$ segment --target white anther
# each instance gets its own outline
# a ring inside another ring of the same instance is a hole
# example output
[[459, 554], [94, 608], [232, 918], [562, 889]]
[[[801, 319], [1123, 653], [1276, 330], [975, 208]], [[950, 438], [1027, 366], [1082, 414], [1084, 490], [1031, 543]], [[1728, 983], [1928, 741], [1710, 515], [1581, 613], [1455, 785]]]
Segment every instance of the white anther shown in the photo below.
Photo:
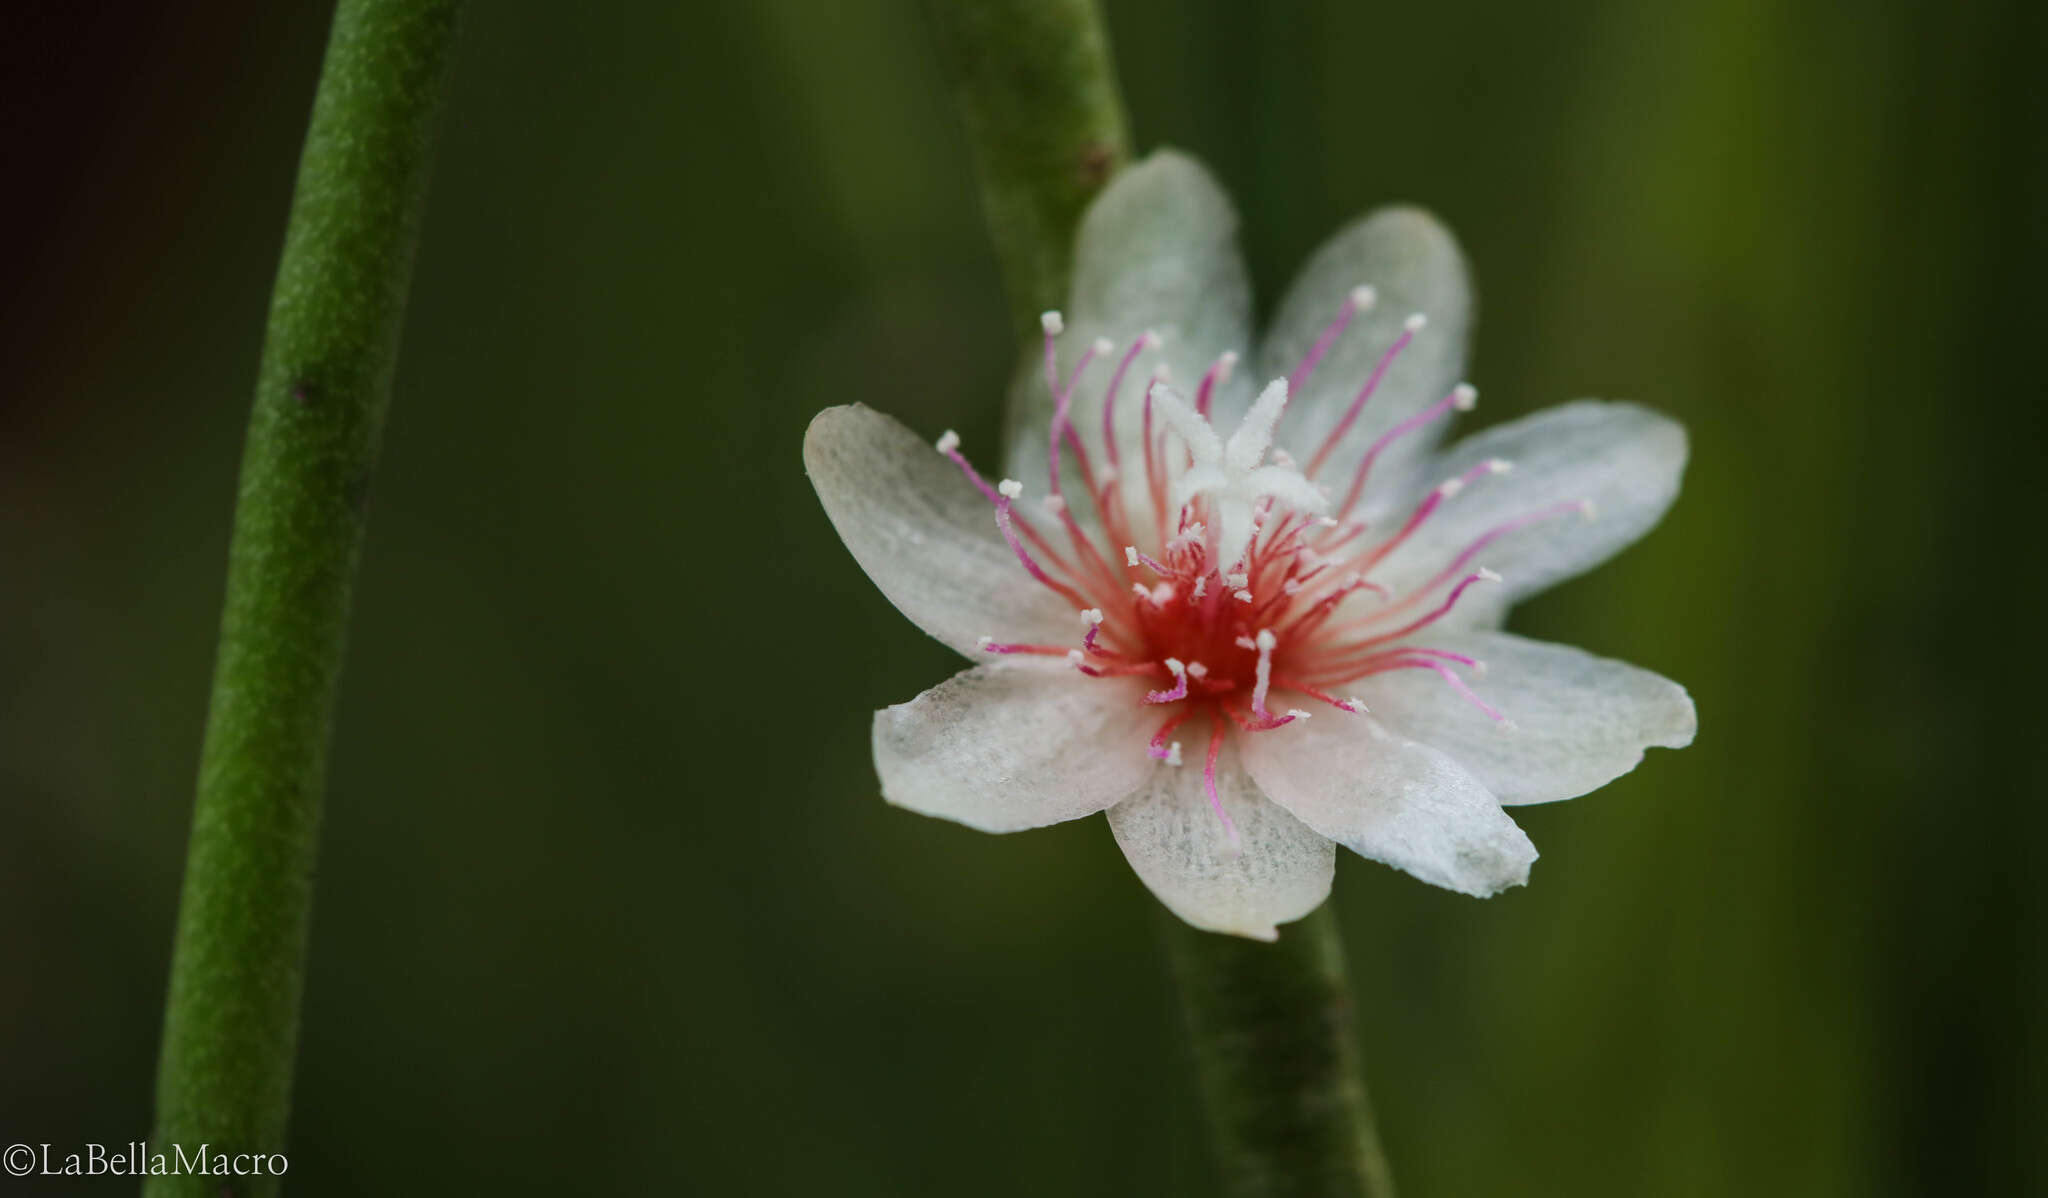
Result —
[[1243, 649], [1256, 651], [1257, 647], [1256, 643], [1249, 636], [1240, 636], [1235, 639], [1235, 644]]
[[1048, 514], [1057, 517], [1066, 511], [1067, 505], [1063, 496], [1055, 494], [1047, 494], [1042, 501], [1042, 505]]
[[1162, 664], [1176, 677], [1182, 677], [1186, 672], [1186, 665], [1177, 658], [1166, 658]]
[[1195, 599], [1199, 599], [1204, 596], [1206, 589], [1206, 575], [1198, 576], [1190, 596]]
[[1349, 294], [1349, 300], [1353, 308], [1358, 311], [1364, 311], [1370, 309], [1376, 301], [1377, 297], [1376, 289], [1369, 285], [1361, 285], [1353, 288]]
[[1023, 485], [1020, 481], [1013, 479], [1005, 479], [1000, 481], [997, 488], [1000, 494], [1013, 500], [1021, 496], [1023, 489]]
[[1292, 719], [1306, 720], [1310, 718], [1312, 713], [1308, 711], [1296, 708], [1297, 709], [1288, 709], [1284, 714]]
[[1271, 652], [1277, 646], [1277, 639], [1274, 633], [1269, 629], [1261, 629], [1256, 634], [1254, 640], [1259, 652]]
[[1497, 722], [1497, 727], [1500, 732], [1506, 734], [1511, 734], [1519, 731], [1520, 727], [1516, 722], [1511, 719], [1503, 719]]
[[1460, 492], [1466, 485], [1462, 478], [1455, 477], [1442, 482], [1437, 489], [1438, 493], [1445, 498], [1449, 498]]
[[1199, 662], [1189, 662], [1187, 665], [1187, 671], [1190, 677], [1199, 679], [1205, 677], [1209, 672], [1207, 667], [1203, 664]]
[[1348, 712], [1356, 714], [1368, 713], [1369, 710], [1364, 702], [1355, 696], [1350, 696], [1338, 705]]
[[1174, 586], [1169, 582], [1161, 582], [1152, 590], [1150, 597], [1155, 605], [1164, 606], [1172, 601], [1176, 596], [1177, 592]]
[[1590, 500], [1581, 500], [1578, 505], [1580, 513], [1584, 519], [1591, 520], [1597, 517], [1597, 506]]
[[1166, 383], [1172, 380], [1172, 371], [1169, 363], [1161, 362], [1155, 365], [1152, 374], [1153, 381], [1157, 383]]
[[936, 443], [937, 451], [943, 454], [950, 454], [957, 450], [960, 444], [960, 437], [954, 430], [948, 429], [941, 434]]
[[1476, 406], [1477, 396], [1477, 389], [1468, 383], [1459, 383], [1453, 390], [1451, 396], [1453, 407], [1461, 411], [1471, 411]]
[[1063, 314], [1056, 310], [1048, 310], [1041, 314], [1040, 321], [1042, 329], [1047, 336], [1058, 336], [1065, 328]]
[[1078, 668], [1084, 664], [1084, 655], [1082, 651], [1078, 649], [1070, 649], [1067, 653], [1067, 661]]
[[1107, 337], [1097, 337], [1091, 345], [1097, 355], [1108, 355], [1114, 351], [1115, 345], [1113, 341]]
[[1228, 382], [1241, 356], [1235, 351], [1225, 351], [1218, 360], [1215, 379], [1218, 386]]
[[976, 649], [979, 651], [987, 651], [994, 642], [993, 637], [984, 635], [977, 638], [976, 643]]
[[1501, 475], [1511, 472], [1513, 468], [1513, 462], [1507, 459], [1495, 458], [1487, 461], [1486, 466], [1489, 473], [1495, 475]]
[[1139, 565], [1139, 553], [1135, 546], [1127, 546], [1125, 550], [1125, 559], [1128, 566], [1135, 566]]
[[1141, 341], [1145, 349], [1155, 351], [1161, 348], [1165, 342], [1163, 337], [1157, 330], [1147, 329], [1141, 337]]
[[1488, 670], [1488, 666], [1484, 660], [1474, 660], [1469, 668], [1472, 670], [1474, 678], [1482, 678], [1486, 676]]
[[1419, 311], [1408, 316], [1403, 323], [1404, 329], [1411, 333], [1421, 330], [1427, 323], [1427, 316]]
[[1165, 761], [1169, 766], [1179, 766], [1183, 764], [1182, 745], [1181, 741], [1175, 741], [1170, 744]]
[[1104, 615], [1100, 608], [1087, 608], [1080, 611], [1080, 617], [1087, 625], [1096, 626], [1104, 623]]
[[1235, 591], [1233, 597], [1242, 602], [1247, 603], [1253, 602], [1255, 597], [1248, 589], [1240, 589]]
[[1235, 572], [1226, 575], [1224, 580], [1227, 585], [1234, 588], [1241, 588], [1248, 585], [1248, 574], [1243, 572]]
[[1329, 528], [1334, 528], [1338, 526], [1340, 522], [1337, 518], [1328, 516], [1323, 516], [1316, 519], [1315, 523], [1318, 527]]
[[1133, 583], [1132, 588], [1134, 595], [1139, 599], [1144, 600], [1150, 598], [1150, 591], [1141, 583]]
[[1481, 581], [1497, 583], [1502, 581], [1502, 576], [1496, 572], [1486, 567], [1481, 567], [1477, 572], [1477, 576]]

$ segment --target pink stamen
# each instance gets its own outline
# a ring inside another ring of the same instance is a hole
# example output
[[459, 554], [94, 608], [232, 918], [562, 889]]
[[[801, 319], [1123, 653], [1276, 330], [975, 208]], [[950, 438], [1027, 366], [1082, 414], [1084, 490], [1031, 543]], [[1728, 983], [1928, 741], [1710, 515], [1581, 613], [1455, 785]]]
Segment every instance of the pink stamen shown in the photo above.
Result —
[[1176, 678], [1176, 685], [1170, 690], [1147, 691], [1145, 702], [1155, 704], [1174, 702], [1187, 698], [1189, 689], [1189, 674], [1186, 666], [1177, 659], [1169, 658], [1164, 662], [1165, 668]]
[[1213, 811], [1223, 824], [1233, 851], [1242, 852], [1242, 842], [1236, 825], [1224, 808], [1218, 794], [1216, 777], [1217, 763], [1226, 727], [1222, 720], [1212, 720], [1212, 730], [1207, 749], [1204, 776], [1204, 787]]
[[1382, 381], [1393, 363], [1412, 340], [1415, 332], [1414, 318], [1412, 316], [1402, 332], [1383, 354], [1367, 381], [1357, 394], [1338, 423], [1326, 437], [1311, 459], [1305, 472], [1311, 479], [1317, 474], [1337, 445], [1352, 426], [1365, 405]]
[[1442, 399], [1422, 411], [1397, 424], [1376, 440], [1361, 459], [1338, 512], [1339, 517], [1348, 515], [1360, 498], [1371, 470], [1382, 452], [1401, 437], [1434, 421], [1452, 409], [1469, 410], [1476, 402], [1476, 391], [1462, 382]]
[[1152, 343], [1153, 335], [1149, 332], [1133, 340], [1115, 369], [1105, 394], [1102, 418], [1102, 438], [1106, 461], [1112, 469], [1119, 468], [1120, 459], [1114, 424], [1114, 411], [1117, 395], [1127, 372], [1139, 354]]
[[1347, 296], [1338, 313], [1318, 337], [1302, 360], [1288, 377], [1289, 395], [1297, 394], [1348, 326], [1356, 313], [1370, 306], [1373, 299], [1372, 289], [1361, 286]]
[[1215, 360], [1205, 372], [1198, 385], [1195, 406], [1197, 412], [1205, 419], [1210, 418], [1214, 388], [1228, 379], [1239, 357], [1235, 351], [1226, 351]]
[[1014, 527], [1011, 513], [1012, 505], [1009, 496], [999, 496], [996, 508], [996, 521], [1004, 538], [1030, 575], [1036, 580], [1063, 596], [1078, 607], [1087, 605], [1087, 600], [1072, 587], [1053, 578], [1042, 569], [1023, 544]]

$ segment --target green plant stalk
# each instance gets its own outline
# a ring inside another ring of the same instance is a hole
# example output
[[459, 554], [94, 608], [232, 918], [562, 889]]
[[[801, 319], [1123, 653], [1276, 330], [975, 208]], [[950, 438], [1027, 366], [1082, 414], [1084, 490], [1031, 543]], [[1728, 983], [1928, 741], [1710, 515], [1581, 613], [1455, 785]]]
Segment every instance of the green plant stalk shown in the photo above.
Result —
[[[1273, 946], [1197, 931], [1168, 916], [1168, 940], [1184, 999], [1202, 1086], [1231, 1193], [1248, 1197], [1391, 1198], [1393, 1188], [1372, 1122], [1352, 1031], [1348, 988], [1335, 918], [1327, 906], [1283, 930]], [[1097, 0], [926, 0], [975, 155], [986, 214], [1020, 334], [1027, 345], [1037, 331], [1037, 314], [1063, 304], [1070, 280], [1075, 232], [1089, 201], [1130, 156], [1127, 129]]]
[[975, 156], [984, 209], [1020, 335], [1034, 335], [1039, 313], [1064, 304], [1071, 273], [1075, 227], [1091, 199], [1130, 156], [1127, 126], [1097, 0], [926, 0]]
[[[279, 1153], [285, 1145], [327, 751], [350, 602], [423, 210], [434, 134], [450, 71], [457, 0], [339, 0], [315, 98], [272, 299], [236, 505], [222, 624], [172, 963], [157, 1092], [153, 1152], [209, 1144], [213, 1153]], [[158, 1196], [224, 1193], [221, 1177], [153, 1178], [145, 1192]], [[234, 1193], [272, 1193], [274, 1177], [231, 1178]]]
[[1182, 997], [1211, 1126], [1229, 1194], [1249, 1198], [1393, 1198], [1392, 1179], [1374, 1127], [1353, 1032], [1348, 982], [1336, 918], [1327, 904], [1300, 921], [1283, 927], [1278, 943], [1269, 944], [1201, 932], [1168, 915], [1166, 935]]

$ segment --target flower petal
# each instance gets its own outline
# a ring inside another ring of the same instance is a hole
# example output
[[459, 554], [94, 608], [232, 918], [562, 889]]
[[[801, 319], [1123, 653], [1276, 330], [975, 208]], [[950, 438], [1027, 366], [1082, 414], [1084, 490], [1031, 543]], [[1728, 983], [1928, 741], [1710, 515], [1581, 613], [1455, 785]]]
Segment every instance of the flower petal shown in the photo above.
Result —
[[[1503, 575], [1505, 586], [1475, 588], [1446, 623], [1464, 627], [1496, 622], [1511, 603], [1603, 563], [1656, 525], [1676, 497], [1688, 452], [1684, 428], [1661, 414], [1627, 402], [1580, 401], [1554, 407], [1462, 440], [1432, 462], [1422, 482], [1432, 484], [1456, 476], [1492, 458], [1511, 464], [1509, 472], [1479, 477], [1441, 505], [1414, 536], [1375, 570], [1374, 578], [1399, 593], [1441, 572], [1482, 536], [1549, 511], [1551, 516], [1501, 534], [1470, 559], [1469, 567], [1487, 566]], [[1590, 518], [1570, 509], [1579, 502], [1590, 503]]]
[[[1065, 331], [1058, 343], [1062, 379], [1094, 339], [1106, 336], [1116, 347], [1108, 358], [1098, 358], [1075, 393], [1070, 415], [1091, 447], [1099, 443], [1103, 395], [1117, 356], [1149, 329], [1162, 334], [1163, 347], [1138, 357], [1119, 394], [1117, 407], [1120, 444], [1136, 447], [1145, 386], [1157, 362], [1166, 362], [1177, 385], [1192, 396], [1203, 372], [1224, 352], [1249, 347], [1251, 302], [1248, 276], [1236, 241], [1237, 215], [1227, 195], [1197, 160], [1174, 150], [1161, 150], [1122, 171], [1090, 205], [1077, 234], [1075, 266]], [[1047, 431], [1053, 412], [1038, 353], [1029, 353], [1011, 391], [1006, 462], [1011, 475], [1035, 484], [1046, 476]], [[1248, 407], [1250, 384], [1241, 371], [1216, 395], [1215, 412], [1235, 419]]]
[[1091, 679], [1063, 665], [1005, 662], [965, 670], [909, 702], [877, 711], [873, 725], [873, 752], [885, 799], [893, 804], [991, 832], [1013, 831], [1070, 820], [1104, 810], [1142, 786], [1154, 763], [1146, 754], [1147, 712], [1141, 701], [1142, 684], [1128, 679]]
[[[1291, 397], [1280, 442], [1306, 464], [1356, 396], [1411, 314], [1423, 313], [1428, 321], [1396, 360], [1320, 474], [1319, 481], [1341, 493], [1364, 450], [1395, 424], [1443, 398], [1462, 377], [1471, 317], [1470, 281], [1463, 256], [1452, 234], [1425, 211], [1413, 208], [1385, 208], [1359, 219], [1326, 241], [1299, 271], [1260, 347], [1256, 376], [1261, 380], [1291, 374], [1362, 284], [1373, 286], [1377, 298], [1369, 309], [1356, 314], [1305, 383]], [[1441, 436], [1443, 421], [1408, 434], [1384, 450], [1373, 471], [1380, 482], [1400, 478]]]
[[1537, 851], [1481, 783], [1446, 755], [1390, 732], [1370, 716], [1332, 714], [1277, 730], [1246, 736], [1242, 747], [1243, 763], [1260, 790], [1311, 828], [1362, 855], [1397, 868], [1432, 884], [1483, 898], [1525, 881]]
[[1072, 604], [1031, 579], [1002, 539], [991, 506], [939, 452], [894, 419], [858, 404], [825, 409], [808, 426], [804, 448], [805, 468], [830, 519], [857, 562], [894, 605], [928, 634], [965, 654], [973, 654], [978, 637], [991, 636], [1008, 641], [1061, 643], [1078, 639], [1080, 627]]
[[1486, 674], [1470, 682], [1475, 691], [1515, 724], [1511, 729], [1496, 723], [1431, 671], [1398, 670], [1364, 679], [1354, 689], [1377, 717], [1394, 730], [1448, 753], [1506, 805], [1552, 802], [1588, 793], [1637, 767], [1647, 747], [1681, 748], [1691, 743], [1697, 726], [1693, 703], [1683, 687], [1649, 671], [1564, 646], [1493, 632], [1472, 632], [1450, 637], [1426, 637], [1423, 644], [1476, 658], [1486, 664]]
[[1201, 767], [1158, 765], [1144, 787], [1106, 812], [1113, 835], [1141, 880], [1174, 914], [1197, 928], [1269, 941], [1277, 938], [1276, 924], [1302, 918], [1328, 897], [1334, 870], [1334, 844], [1261, 795], [1236, 762], [1236, 753], [1226, 745], [1217, 770], [1217, 795], [1239, 831], [1240, 846], [1234, 846], [1206, 796]]

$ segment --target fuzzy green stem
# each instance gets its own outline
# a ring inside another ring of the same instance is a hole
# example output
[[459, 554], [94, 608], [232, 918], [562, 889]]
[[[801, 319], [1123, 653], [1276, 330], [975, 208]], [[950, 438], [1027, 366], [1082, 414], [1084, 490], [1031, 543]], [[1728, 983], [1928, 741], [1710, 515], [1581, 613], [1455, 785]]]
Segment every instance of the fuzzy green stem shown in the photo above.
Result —
[[1166, 935], [1182, 994], [1198, 1069], [1228, 1192], [1236, 1198], [1393, 1198], [1393, 1184], [1373, 1123], [1352, 1028], [1349, 990], [1336, 919], [1327, 904], [1301, 921], [1284, 927], [1278, 943], [1266, 944], [1197, 931], [1168, 915]]
[[984, 208], [1019, 333], [1030, 336], [1040, 312], [1064, 303], [1071, 273], [1074, 232], [1089, 201], [1129, 158], [1128, 134], [1106, 35], [1096, 0], [926, 0], [946, 68], [954, 84], [979, 173]]
[[[447, 91], [457, 0], [339, 0], [314, 102], [272, 301], [239, 485], [221, 631], [171, 971], [151, 1150], [209, 1145], [214, 1154], [279, 1153], [285, 1146], [327, 749], [350, 602], [424, 204], [436, 119]], [[145, 1191], [152, 1196], [274, 1193], [276, 1178], [179, 1176], [153, 1179]]]

